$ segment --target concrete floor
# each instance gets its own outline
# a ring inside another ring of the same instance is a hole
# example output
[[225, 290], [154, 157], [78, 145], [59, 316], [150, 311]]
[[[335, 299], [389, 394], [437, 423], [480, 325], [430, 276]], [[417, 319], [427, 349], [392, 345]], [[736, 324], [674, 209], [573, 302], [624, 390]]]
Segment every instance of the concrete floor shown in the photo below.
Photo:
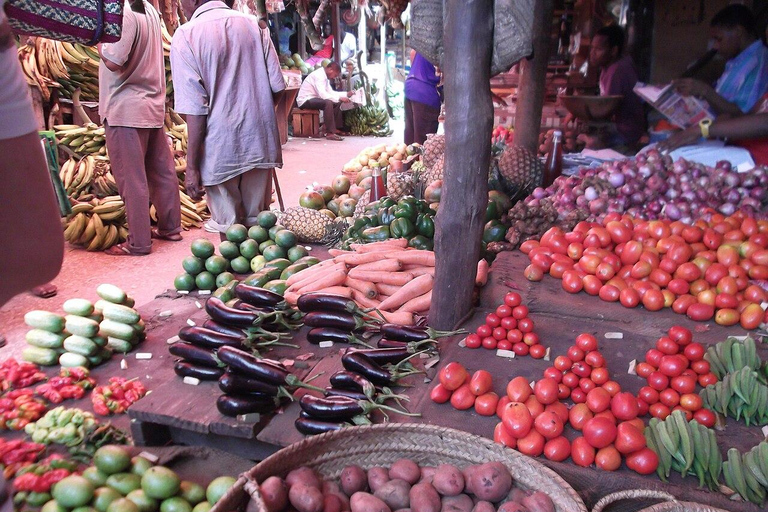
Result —
[[[181, 260], [189, 254], [189, 246], [193, 240], [202, 237], [209, 239], [218, 245], [218, 234], [211, 234], [202, 229], [183, 232], [184, 240], [180, 242], [155, 241], [152, 254], [142, 257], [121, 257], [109, 256], [102, 253], [91, 253], [67, 244], [63, 266], [59, 275], [54, 281], [59, 290], [57, 296], [47, 299], [42, 299], [26, 293], [17, 296], [0, 309], [0, 334], [4, 335], [8, 342], [5, 348], [0, 349], [0, 359], [18, 355], [25, 345], [24, 334], [27, 329], [23, 322], [23, 316], [28, 310], [41, 309], [61, 313], [61, 305], [66, 299], [78, 297], [96, 301], [95, 288], [102, 283], [110, 283], [121, 287], [134, 297], [139, 306], [152, 300], [155, 296], [172, 287], [174, 277], [181, 272]], [[395, 120], [389, 123], [395, 134], [387, 138], [357, 137], [346, 137], [344, 141], [334, 142], [323, 139], [307, 139], [291, 138], [283, 148], [284, 167], [278, 173], [282, 193], [286, 207], [297, 205], [299, 197], [306, 187], [314, 182], [330, 184], [333, 178], [341, 172], [343, 164], [358, 154], [363, 148], [384, 143], [389, 144], [402, 141], [403, 122]]]

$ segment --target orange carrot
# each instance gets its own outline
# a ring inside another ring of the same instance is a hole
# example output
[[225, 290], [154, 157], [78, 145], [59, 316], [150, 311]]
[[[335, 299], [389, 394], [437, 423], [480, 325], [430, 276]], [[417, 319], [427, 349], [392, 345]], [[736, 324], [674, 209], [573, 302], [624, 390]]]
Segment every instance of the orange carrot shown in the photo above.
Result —
[[428, 274], [434, 276], [435, 271], [435, 267], [414, 267], [406, 271], [411, 273], [415, 276], [418, 276]]
[[353, 266], [379, 261], [383, 258], [379, 252], [373, 252], [360, 254], [353, 252], [349, 252], [335, 257], [333, 261], [342, 262], [348, 265]]
[[377, 271], [394, 272], [402, 269], [402, 265], [399, 261], [392, 259], [380, 259], [376, 261], [359, 265], [354, 268], [355, 272], [364, 271]]
[[400, 288], [400, 290], [381, 303], [380, 309], [388, 311], [393, 311], [412, 299], [428, 293], [432, 289], [433, 283], [433, 277], [428, 274], [424, 274], [409, 282]]
[[318, 277], [296, 291], [302, 294], [314, 291], [325, 289], [334, 286], [338, 286], [343, 284], [346, 278], [346, 273], [342, 270], [335, 270], [327, 274]]
[[315, 290], [315, 292], [326, 294], [344, 296], [342, 297], [352, 298], [353, 290], [345, 286], [333, 286], [325, 288], [319, 290]]
[[435, 266], [435, 254], [433, 251], [425, 250], [411, 250], [407, 251], [395, 251], [387, 253], [385, 257], [395, 259], [404, 264], [413, 264], [423, 266]]
[[373, 300], [360, 291], [356, 289], [352, 288], [352, 298], [363, 308], [377, 308], [379, 304], [379, 301]]
[[381, 313], [387, 321], [389, 323], [393, 323], [403, 325], [414, 325], [414, 320], [413, 313], [401, 311], [395, 312], [391, 312], [381, 311]]
[[370, 243], [371, 244], [352, 244], [352, 248], [357, 252], [362, 253], [385, 250], [395, 250], [398, 248], [404, 249], [407, 245], [408, 241], [407, 239], [391, 239], [383, 241]]
[[287, 303], [292, 305], [296, 305], [297, 301], [300, 296], [301, 295], [295, 292], [286, 291], [284, 294], [284, 298]]
[[401, 306], [397, 311], [400, 312], [410, 312], [414, 313], [421, 312], [429, 310], [431, 304], [432, 294], [432, 290], [430, 290], [424, 294], [414, 298], [410, 300]]
[[400, 286], [383, 283], [376, 283], [375, 285], [377, 290], [380, 297], [384, 295], [390, 296], [393, 294], [399, 292]]
[[404, 285], [414, 279], [414, 274], [407, 272], [394, 272], [372, 271], [356, 271], [356, 269], [352, 269], [348, 275], [353, 278], [376, 283], [383, 283], [400, 286]]
[[343, 263], [337, 263], [332, 260], [326, 260], [300, 271], [294, 274], [286, 280], [286, 283], [289, 287], [298, 282], [316, 274], [321, 275], [329, 271], [334, 267], [339, 269], [344, 268]]
[[487, 260], [483, 259], [478, 260], [477, 269], [476, 280], [475, 284], [480, 287], [484, 286], [487, 282], [488, 278], [489, 266]]
[[378, 294], [376, 287], [373, 283], [359, 280], [347, 277], [345, 281], [345, 286], [353, 289], [358, 291], [363, 294], [370, 299], [374, 299]]
[[335, 257], [347, 254], [352, 254], [352, 252], [351, 251], [347, 251], [336, 249], [329, 249], [328, 252], [330, 256]]

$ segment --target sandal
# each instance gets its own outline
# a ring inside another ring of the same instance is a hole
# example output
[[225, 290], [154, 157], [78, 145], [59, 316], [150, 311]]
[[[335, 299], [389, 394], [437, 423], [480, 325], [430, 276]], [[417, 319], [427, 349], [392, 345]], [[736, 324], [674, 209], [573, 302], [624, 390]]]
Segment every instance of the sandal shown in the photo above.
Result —
[[117, 256], [143, 256], [149, 253], [138, 253], [133, 251], [127, 244], [127, 242], [123, 242], [115, 245], [105, 250], [104, 253], [108, 255]]
[[35, 287], [30, 291], [34, 296], [42, 298], [50, 298], [57, 295], [57, 288], [53, 283], [48, 283], [43, 285]]
[[326, 137], [327, 140], [337, 141], [341, 141], [344, 140], [343, 138], [338, 135], [334, 134], [327, 134]]
[[151, 228], [151, 238], [156, 239], [169, 241], [174, 242], [182, 241], [183, 240], [182, 236], [178, 233], [174, 233], [166, 235], [161, 235], [158, 228]]

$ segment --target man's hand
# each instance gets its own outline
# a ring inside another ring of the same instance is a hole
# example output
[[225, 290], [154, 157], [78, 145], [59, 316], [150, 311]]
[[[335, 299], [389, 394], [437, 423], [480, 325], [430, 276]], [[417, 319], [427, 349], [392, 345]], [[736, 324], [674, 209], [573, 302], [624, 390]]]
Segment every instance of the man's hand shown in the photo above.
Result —
[[695, 143], [701, 136], [701, 131], [698, 125], [694, 125], [686, 129], [677, 132], [667, 139], [659, 143], [657, 147], [661, 152], [668, 153], [682, 146], [691, 145]]
[[205, 192], [205, 191], [201, 181], [201, 176], [199, 171], [188, 166], [185, 173], [185, 189], [190, 198], [196, 201], [201, 200]]
[[342, 97], [340, 98], [339, 99], [340, 103], [349, 103], [352, 101], [348, 98], [350, 97]]
[[688, 78], [679, 79], [672, 82], [677, 91], [686, 96], [693, 96], [701, 98], [707, 98], [713, 90], [712, 87], [699, 80]]
[[355, 95], [355, 91], [348, 91], [347, 93], [347, 97], [350, 98]]

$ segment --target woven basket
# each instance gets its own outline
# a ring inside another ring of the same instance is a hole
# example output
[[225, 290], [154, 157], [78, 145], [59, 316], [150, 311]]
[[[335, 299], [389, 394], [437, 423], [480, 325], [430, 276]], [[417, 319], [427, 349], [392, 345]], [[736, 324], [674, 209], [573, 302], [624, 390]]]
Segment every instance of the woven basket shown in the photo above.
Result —
[[454, 464], [459, 467], [493, 461], [503, 462], [510, 471], [517, 485], [525, 489], [543, 490], [553, 500], [557, 512], [586, 512], [586, 507], [577, 493], [558, 475], [535, 460], [487, 439], [456, 430], [425, 424], [380, 424], [369, 426], [344, 428], [338, 431], [310, 437], [283, 449], [264, 460], [238, 479], [236, 483], [214, 507], [211, 512], [227, 512], [244, 509], [247, 503], [249, 512], [266, 512], [257, 484], [274, 475], [284, 477], [290, 470], [303, 466], [311, 467], [327, 479], [336, 480], [345, 466], [356, 464], [367, 470], [376, 466], [389, 466], [400, 458], [407, 457], [422, 465]]
[[410, 46], [424, 57], [435, 66], [441, 65], [443, 54], [443, 0], [411, 0], [411, 27]]
[[638, 511], [639, 512], [728, 512], [725, 510], [693, 502], [685, 502], [679, 501], [672, 495], [666, 492], [643, 489], [633, 490], [621, 491], [607, 495], [598, 501], [593, 508], [591, 512], [602, 512], [610, 505], [618, 501], [627, 500], [663, 500], [663, 502]]
[[119, 40], [122, 32], [123, 0], [48, 0], [44, 2], [33, 0], [8, 0], [5, 9], [11, 26], [17, 34], [36, 36], [72, 43], [78, 43], [91, 46], [99, 42], [111, 43]]

